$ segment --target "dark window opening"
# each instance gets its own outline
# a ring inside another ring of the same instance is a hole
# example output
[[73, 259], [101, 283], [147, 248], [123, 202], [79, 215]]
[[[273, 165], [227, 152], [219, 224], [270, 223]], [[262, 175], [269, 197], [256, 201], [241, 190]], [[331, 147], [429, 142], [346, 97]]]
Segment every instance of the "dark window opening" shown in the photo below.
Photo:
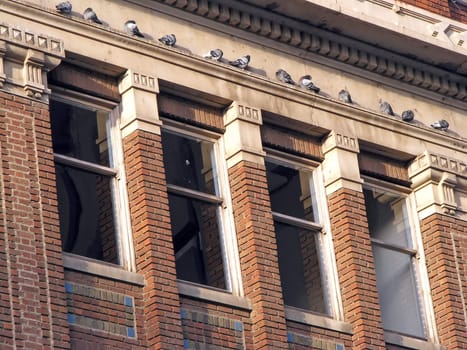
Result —
[[198, 140], [168, 132], [162, 131], [162, 139], [166, 176], [168, 185], [170, 214], [176, 264], [177, 278], [179, 279], [223, 289], [227, 289], [224, 268], [223, 250], [221, 242], [221, 207], [222, 199], [218, 194], [218, 189], [213, 157], [213, 144], [206, 141]]
[[312, 195], [311, 173], [268, 161], [266, 165], [268, 184], [275, 226], [277, 244], [280, 275], [284, 301], [286, 305], [324, 314], [328, 313], [324, 289], [318, 237], [320, 225], [315, 223], [314, 199]]
[[118, 263], [117, 244], [115, 234], [115, 223], [113, 203], [112, 184], [116, 171], [109, 167], [110, 163], [107, 147], [106, 123], [109, 113], [93, 111], [59, 101], [51, 100], [50, 106], [53, 148], [55, 155], [56, 183], [62, 242], [62, 249], [67, 252], [113, 263]]

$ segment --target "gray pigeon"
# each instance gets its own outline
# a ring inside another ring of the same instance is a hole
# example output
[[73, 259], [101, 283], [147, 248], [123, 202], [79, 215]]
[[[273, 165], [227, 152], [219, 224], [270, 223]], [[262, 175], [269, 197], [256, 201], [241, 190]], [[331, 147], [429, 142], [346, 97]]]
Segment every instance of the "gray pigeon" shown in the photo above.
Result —
[[320, 89], [320, 88], [313, 84], [311, 75], [303, 75], [305, 76], [301, 77], [299, 81], [300, 85], [301, 86], [308, 90], [315, 91], [313, 92], [319, 93]]
[[347, 90], [343, 89], [339, 92], [338, 97], [338, 99], [343, 102], [351, 104], [353, 103], [351, 97], [350, 93]]
[[394, 116], [394, 113], [391, 106], [388, 102], [384, 101], [383, 102], [380, 98], [380, 111], [385, 114], [392, 116]]
[[98, 18], [96, 14], [93, 10], [93, 9], [89, 7], [85, 9], [83, 15], [84, 19], [98, 24], [102, 24], [102, 23]]
[[233, 61], [229, 61], [229, 64], [233, 66], [238, 67], [242, 69], [245, 69], [248, 65], [250, 61], [250, 55], [245, 55]]
[[431, 128], [432, 127], [439, 130], [446, 131], [448, 130], [449, 124], [446, 120], [443, 119], [435, 122], [431, 124]]
[[70, 14], [72, 10], [72, 4], [68, 1], [63, 1], [65, 2], [61, 2], [56, 5], [56, 10], [61, 13], [64, 14]]
[[405, 110], [407, 111], [403, 111], [401, 115], [402, 120], [408, 122], [412, 121], [414, 118], [414, 112], [411, 110]]
[[285, 83], [295, 85], [295, 83], [291, 77], [289, 73], [282, 69], [278, 69], [275, 74], [277, 79], [282, 82]]
[[125, 29], [129, 34], [140, 37], [144, 37], [145, 36], [141, 33], [134, 20], [127, 20], [124, 25]]
[[210, 59], [217, 61], [220, 61], [223, 56], [223, 51], [220, 49], [215, 49], [211, 50], [202, 57]]
[[176, 36], [173, 34], [167, 34], [158, 39], [158, 41], [168, 46], [174, 46], [176, 42]]

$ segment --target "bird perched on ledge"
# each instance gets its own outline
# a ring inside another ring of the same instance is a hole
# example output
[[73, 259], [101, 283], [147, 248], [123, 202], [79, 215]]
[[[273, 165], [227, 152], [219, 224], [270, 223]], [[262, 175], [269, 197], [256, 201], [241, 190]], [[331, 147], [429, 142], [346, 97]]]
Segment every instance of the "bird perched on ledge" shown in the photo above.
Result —
[[229, 64], [236, 67], [243, 69], [245, 69], [248, 65], [250, 61], [250, 55], [245, 55], [233, 61], [229, 61]]
[[306, 89], [312, 91], [319, 94], [320, 88], [313, 84], [311, 75], [303, 75], [305, 76], [301, 77], [299, 81], [300, 85], [301, 86]]
[[350, 93], [347, 90], [343, 89], [338, 93], [338, 99], [343, 102], [346, 103], [352, 104], [353, 103], [352, 100]]
[[284, 83], [295, 85], [295, 83], [291, 77], [291, 76], [289, 73], [282, 69], [278, 69], [275, 74], [277, 79], [280, 81]]
[[223, 56], [223, 51], [220, 49], [215, 49], [211, 50], [202, 57], [210, 59], [217, 61], [220, 61]]
[[127, 33], [131, 34], [132, 35], [140, 37], [144, 37], [145, 36], [141, 33], [134, 20], [129, 20], [125, 22], [124, 27]]
[[167, 34], [158, 39], [158, 41], [168, 46], [174, 47], [173, 46], [175, 45], [176, 41], [176, 36], [173, 34]]
[[403, 111], [401, 115], [402, 120], [408, 122], [412, 121], [414, 118], [414, 112], [411, 110], [405, 110], [407, 111]]
[[392, 116], [394, 116], [394, 113], [391, 106], [388, 102], [384, 101], [383, 102], [380, 98], [379, 103], [380, 101], [380, 111], [385, 114]]
[[97, 15], [92, 8], [89, 7], [85, 9], [83, 15], [84, 19], [98, 24], [102, 24], [102, 22], [98, 19]]
[[56, 5], [56, 9], [59, 13], [66, 14], [70, 14], [72, 10], [72, 4], [68, 1], [63, 1], [65, 2], [61, 2]]
[[443, 120], [439, 120], [431, 124], [431, 126], [432, 128], [444, 131], [447, 131], [449, 127], [449, 123], [446, 120], [442, 119]]

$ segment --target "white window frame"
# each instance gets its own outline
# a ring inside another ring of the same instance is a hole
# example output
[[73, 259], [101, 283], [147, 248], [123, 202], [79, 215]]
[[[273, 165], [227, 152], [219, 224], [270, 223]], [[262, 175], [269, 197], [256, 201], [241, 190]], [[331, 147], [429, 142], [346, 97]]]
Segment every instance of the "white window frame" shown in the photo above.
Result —
[[[71, 165], [76, 165], [81, 169], [86, 169], [104, 175], [111, 176], [111, 191], [114, 221], [115, 237], [117, 247], [118, 261], [118, 265], [128, 271], [132, 272], [136, 271], [133, 240], [131, 225], [127, 191], [123, 152], [122, 139], [120, 127], [120, 109], [117, 103], [109, 101], [89, 95], [58, 87], [52, 87], [52, 92], [51, 99], [93, 111], [102, 111], [110, 113], [106, 122], [107, 144], [109, 151], [109, 163], [110, 167], [103, 166], [71, 157], [54, 153], [54, 162]], [[101, 263], [109, 264], [103, 261], [94, 260]], [[84, 260], [90, 258], [82, 257]], [[81, 256], [73, 255], [79, 258]]]
[[[213, 146], [212, 162], [219, 196], [203, 193], [195, 190], [185, 189], [178, 186], [167, 184], [169, 193], [175, 193], [188, 194], [190, 198], [196, 199], [197, 198], [210, 203], [219, 204], [220, 207], [218, 219], [220, 244], [222, 257], [224, 266], [224, 274], [226, 287], [225, 291], [239, 297], [244, 296], [241, 274], [238, 246], [235, 228], [232, 202], [228, 177], [227, 164], [224, 155], [225, 153], [224, 148], [223, 135], [209, 130], [161, 117], [162, 124], [161, 129], [181, 136], [200, 140], [211, 143]], [[195, 284], [200, 288], [214, 289], [212, 287], [201, 284]], [[179, 283], [192, 283], [187, 281], [179, 280]]]
[[[273, 212], [273, 219], [283, 222], [287, 222], [315, 231], [315, 236], [318, 242], [318, 246], [317, 253], [321, 263], [320, 265], [322, 284], [324, 291], [324, 301], [326, 305], [327, 314], [318, 314], [325, 318], [331, 318], [338, 321], [344, 321], [344, 314], [342, 304], [342, 300], [339, 285], [334, 247], [328, 210], [327, 197], [325, 191], [322, 167], [320, 163], [309, 159], [265, 147], [266, 156], [265, 160], [269, 161], [299, 170], [303, 170], [311, 173], [310, 182], [310, 192], [316, 222], [312, 222], [291, 217], [281, 214]], [[285, 307], [291, 310], [287, 313], [294, 314], [296, 309], [300, 312], [311, 313], [311, 311], [287, 306]]]
[[[417, 296], [421, 310], [420, 311], [427, 341], [437, 344], [439, 340], [437, 332], [435, 317], [429, 282], [421, 231], [416, 208], [415, 194], [409, 188], [377, 179], [368, 176], [362, 175], [364, 189], [373, 189], [404, 198], [410, 227], [410, 232], [411, 248], [399, 247], [396, 245], [382, 243], [382, 245], [390, 246], [391, 249], [398, 250], [406, 253], [412, 255], [412, 260], [417, 288]], [[385, 334], [392, 338], [403, 336], [405, 338], [421, 339], [414, 336], [406, 335], [399, 335], [399, 333], [385, 330]], [[379, 240], [371, 238], [371, 242], [377, 244], [381, 244]]]

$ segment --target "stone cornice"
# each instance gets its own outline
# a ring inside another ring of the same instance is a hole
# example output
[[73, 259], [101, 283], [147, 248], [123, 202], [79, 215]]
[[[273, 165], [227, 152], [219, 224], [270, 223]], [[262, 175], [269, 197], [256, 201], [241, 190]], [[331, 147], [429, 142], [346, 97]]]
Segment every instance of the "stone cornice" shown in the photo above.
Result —
[[[467, 87], [464, 77], [447, 72], [413, 60], [408, 59], [390, 52], [372, 47], [351, 39], [339, 37], [333, 34], [312, 26], [307, 26], [302, 23], [265, 11], [256, 8], [243, 5], [239, 6], [234, 2], [226, 3], [220, 0], [161, 0], [155, 1], [234, 27], [298, 48], [308, 51], [333, 60], [347, 64], [431, 91], [463, 101], [467, 101]], [[131, 1], [137, 3], [146, 1]]]
[[425, 152], [414, 159], [409, 167], [409, 175], [412, 177], [423, 171], [428, 168], [431, 168], [450, 173], [454, 175], [462, 177], [467, 179], [467, 162], [442, 155], [429, 152]]

